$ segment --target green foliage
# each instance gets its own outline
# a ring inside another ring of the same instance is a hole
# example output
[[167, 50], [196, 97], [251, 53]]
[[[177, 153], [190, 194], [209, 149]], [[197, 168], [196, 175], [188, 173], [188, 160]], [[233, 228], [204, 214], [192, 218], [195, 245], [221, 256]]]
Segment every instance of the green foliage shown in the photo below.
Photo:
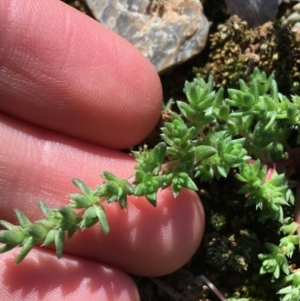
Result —
[[[297, 139], [296, 143], [300, 144], [300, 97], [294, 95], [291, 100], [279, 93], [273, 75], [268, 77], [257, 69], [254, 69], [249, 83], [239, 80], [239, 89], [231, 89], [214, 91], [213, 77], [209, 77], [207, 82], [202, 79], [196, 79], [192, 82], [186, 82], [184, 89], [188, 102], [178, 101], [177, 104], [181, 114], [172, 113], [171, 121], [165, 123], [161, 130], [162, 141], [151, 150], [146, 147], [133, 152], [137, 162], [134, 175], [128, 179], [121, 179], [106, 170], [102, 175], [103, 183], [93, 189], [78, 179], [73, 179], [73, 183], [81, 191], [69, 195], [71, 201], [69, 205], [52, 210], [43, 202], [39, 202], [39, 206], [45, 218], [32, 223], [19, 209], [15, 211], [20, 224], [17, 226], [1, 220], [0, 225], [6, 230], [0, 230], [0, 242], [5, 245], [0, 249], [1, 254], [18, 246], [23, 247], [15, 262], [21, 262], [35, 244], [48, 245], [54, 243], [56, 247], [57, 258], [62, 256], [65, 237], [71, 238], [78, 229], [85, 229], [99, 223], [104, 234], [109, 234], [109, 227], [105, 212], [104, 202], [109, 204], [117, 202], [121, 208], [126, 208], [128, 196], [144, 196], [155, 207], [158, 190], [170, 187], [175, 198], [182, 189], [197, 190], [200, 182], [227, 177], [230, 171], [235, 170], [236, 179], [242, 184], [238, 192], [247, 196], [246, 205], [260, 210], [260, 220], [265, 222], [269, 219], [279, 222], [282, 226], [281, 230], [285, 235], [280, 241], [279, 246], [269, 243], [264, 244], [269, 253], [258, 255], [262, 263], [260, 274], [271, 273], [275, 279], [283, 277], [281, 272], [287, 275], [285, 279], [289, 285], [277, 293], [284, 296], [282, 300], [298, 300], [300, 286], [299, 276], [290, 276], [287, 258], [292, 257], [295, 245], [299, 244], [299, 236], [294, 234], [299, 228], [298, 222], [288, 222], [284, 208], [294, 204], [295, 198], [290, 188], [286, 170], [290, 175], [294, 172], [293, 161], [296, 151], [293, 156], [289, 156], [291, 148], [287, 142], [292, 133], [296, 133]], [[236, 254], [233, 261], [233, 268], [238, 271], [247, 268], [240, 254]], [[221, 249], [214, 248], [215, 260], [227, 260]], [[248, 300], [231, 298], [227, 300]]]
[[282, 252], [280, 248], [275, 245], [270, 243], [266, 243], [265, 245], [266, 249], [271, 253], [267, 254], [259, 254], [259, 259], [263, 261], [262, 266], [260, 272], [262, 274], [268, 273], [272, 273], [275, 278], [279, 278], [281, 269], [285, 274], [289, 274], [288, 262], [286, 256]]
[[274, 170], [271, 177], [267, 182], [265, 181], [267, 174], [267, 167], [262, 168], [259, 159], [253, 164], [242, 164], [239, 169], [240, 173], [236, 174], [237, 179], [246, 183], [238, 192], [244, 194], [249, 194], [247, 205], [255, 204], [257, 208], [261, 209], [260, 219], [264, 220], [268, 218], [282, 222], [284, 217], [283, 212], [283, 205], [287, 206], [294, 203], [293, 195], [288, 188], [287, 180], [284, 174], [278, 175]]
[[297, 272], [293, 274], [286, 277], [285, 276], [284, 282], [285, 286], [287, 284], [291, 284], [283, 288], [278, 291], [278, 294], [283, 295], [285, 295], [282, 301], [299, 301], [300, 299], [300, 273], [298, 272]]

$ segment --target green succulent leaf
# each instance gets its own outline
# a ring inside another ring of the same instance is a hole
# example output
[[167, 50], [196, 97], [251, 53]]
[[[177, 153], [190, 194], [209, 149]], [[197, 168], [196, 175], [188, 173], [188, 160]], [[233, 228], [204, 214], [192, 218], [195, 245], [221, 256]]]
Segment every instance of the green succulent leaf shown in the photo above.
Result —
[[98, 218], [96, 213], [95, 208], [93, 205], [92, 207], [90, 207], [85, 210], [81, 221], [78, 225], [81, 229], [86, 229], [94, 225], [98, 222]]
[[32, 224], [27, 227], [26, 230], [30, 236], [34, 239], [34, 241], [38, 242], [44, 240], [48, 232], [43, 226], [37, 223], [33, 224]]
[[0, 248], [0, 254], [7, 252], [13, 249], [18, 245], [14, 244], [5, 244], [4, 246]]
[[43, 213], [44, 215], [47, 219], [51, 219], [53, 217], [53, 213], [51, 209], [47, 206], [47, 204], [42, 201], [39, 201], [38, 203], [39, 207]]
[[26, 237], [23, 242], [22, 244], [22, 248], [19, 254], [16, 259], [16, 263], [18, 264], [19, 263], [24, 259], [34, 246], [35, 245], [35, 241], [33, 237]]
[[74, 178], [73, 180], [72, 178], [72, 183], [77, 187], [84, 193], [82, 194], [88, 195], [92, 193], [92, 190], [82, 181], [80, 179]]
[[180, 173], [177, 174], [177, 173], [173, 175], [172, 180], [172, 190], [174, 197], [177, 197], [180, 192], [183, 188], [185, 188], [196, 191], [198, 189], [196, 185], [193, 181], [189, 176], [188, 174], [184, 172], [180, 172]]
[[207, 159], [217, 153], [217, 150], [213, 147], [206, 145], [200, 145], [195, 148], [196, 157], [197, 161], [201, 161]]
[[20, 210], [16, 209], [14, 210], [17, 217], [22, 228], [25, 228], [30, 226], [31, 224], [30, 220], [29, 220]]
[[58, 208], [59, 213], [62, 215], [65, 221], [72, 225], [76, 225], [78, 222], [78, 217], [76, 213], [69, 207], [65, 206], [62, 206]]
[[90, 196], [74, 193], [73, 194], [69, 194], [69, 196], [72, 201], [72, 207], [75, 208], [86, 208], [92, 205], [93, 203], [93, 199], [95, 199], [90, 197]]
[[102, 205], [98, 204], [99, 205], [94, 205], [95, 211], [95, 212], [97, 216], [103, 232], [106, 236], [108, 234], [110, 230], [109, 227], [107, 220], [105, 211]]
[[61, 258], [63, 253], [64, 242], [65, 238], [65, 234], [63, 230], [61, 229], [59, 229], [55, 231], [54, 236], [54, 241], [56, 249], [56, 254], [57, 258]]
[[15, 227], [15, 225], [6, 221], [2, 220], [0, 220], [0, 226], [1, 226], [9, 230], [14, 229]]
[[44, 241], [42, 245], [43, 246], [47, 246], [55, 242], [55, 234], [56, 230], [55, 229], [51, 229], [47, 234], [45, 237]]
[[154, 175], [158, 175], [165, 158], [167, 148], [165, 142], [160, 142], [162, 143], [158, 143], [150, 152], [147, 148], [143, 148], [145, 149], [138, 152], [133, 152], [134, 155], [137, 160], [138, 164], [135, 167], [136, 170], [145, 172], [146, 173], [151, 173]]
[[267, 254], [259, 254], [258, 258], [262, 261], [262, 266], [260, 270], [260, 274], [271, 273], [272, 273], [275, 278], [278, 279], [280, 275], [280, 271], [282, 271], [287, 275], [289, 274], [289, 270], [288, 263], [287, 259], [285, 255], [278, 246], [275, 245], [270, 243], [266, 243], [265, 245], [266, 249], [271, 253]]
[[7, 230], [0, 230], [0, 242], [5, 244], [16, 245], [21, 244], [22, 242], [26, 237], [26, 233], [19, 227], [15, 226], [13, 229]]
[[78, 228], [78, 227], [74, 225], [68, 228], [70, 229], [67, 229], [68, 237], [68, 239], [72, 238], [73, 236], [76, 232]]

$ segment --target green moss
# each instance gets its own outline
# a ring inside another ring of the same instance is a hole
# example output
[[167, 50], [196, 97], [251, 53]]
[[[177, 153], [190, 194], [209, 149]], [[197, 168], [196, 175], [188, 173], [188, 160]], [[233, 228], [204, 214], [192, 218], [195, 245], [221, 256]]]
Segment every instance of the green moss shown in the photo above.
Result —
[[269, 74], [274, 73], [280, 90], [287, 94], [300, 94], [300, 42], [300, 33], [290, 31], [292, 26], [284, 26], [279, 22], [274, 23], [270, 22], [254, 29], [249, 29], [247, 23], [241, 20], [236, 16], [232, 16], [223, 24], [219, 26], [217, 32], [211, 35], [209, 45], [209, 58], [204, 66], [195, 67], [194, 71], [198, 77], [203, 77], [207, 79], [208, 75], [213, 75], [217, 87], [237, 87], [239, 79], [249, 80], [249, 77], [254, 67], [259, 67], [261, 71], [264, 71]]

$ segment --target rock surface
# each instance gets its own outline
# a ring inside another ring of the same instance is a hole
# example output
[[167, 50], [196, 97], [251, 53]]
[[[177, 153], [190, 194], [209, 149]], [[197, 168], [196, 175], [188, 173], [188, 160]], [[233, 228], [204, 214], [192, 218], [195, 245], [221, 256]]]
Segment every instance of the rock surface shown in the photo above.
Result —
[[183, 62], [202, 51], [206, 43], [209, 28], [209, 24], [202, 11], [202, 6], [199, 0], [85, 0], [97, 20], [123, 37], [137, 47], [154, 65], [159, 73], [175, 65]]
[[299, 2], [299, 0], [225, 0], [227, 7], [228, 12], [232, 15], [237, 15], [243, 20], [247, 21], [249, 27], [256, 27], [261, 25], [269, 21], [271, 21], [275, 18], [278, 11], [278, 5], [283, 2], [287, 3], [294, 2]]
[[227, 7], [228, 12], [232, 15], [236, 14], [243, 20], [247, 21], [248, 25], [251, 27], [255, 27], [263, 24], [268, 21], [270, 21], [274, 19], [277, 13], [278, 9], [278, 4], [279, 0], [225, 0]]

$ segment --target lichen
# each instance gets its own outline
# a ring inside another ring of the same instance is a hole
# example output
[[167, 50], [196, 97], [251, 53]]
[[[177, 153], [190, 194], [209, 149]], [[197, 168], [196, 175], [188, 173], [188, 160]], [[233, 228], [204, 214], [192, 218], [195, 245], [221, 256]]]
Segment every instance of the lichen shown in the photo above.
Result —
[[210, 218], [210, 221], [212, 225], [217, 231], [221, 230], [225, 226], [227, 221], [226, 220], [226, 216], [223, 214], [216, 212], [214, 214], [213, 212]]
[[280, 22], [268, 22], [261, 26], [254, 29], [250, 29], [245, 21], [240, 20], [237, 16], [231, 16], [225, 23], [219, 26], [217, 31], [210, 36], [209, 51], [209, 58], [207, 63], [203, 66], [195, 67], [194, 71], [198, 77], [208, 77], [209, 73], [213, 75], [217, 87], [224, 86], [237, 87], [239, 79], [243, 79], [247, 81], [254, 67], [258, 67], [267, 73], [275, 73], [276, 79], [279, 87], [284, 93], [293, 94], [300, 94], [300, 31], [293, 32], [290, 25], [285, 26]]
[[252, 260], [257, 257], [255, 257], [258, 250], [258, 244], [256, 248], [255, 245], [256, 238], [255, 234], [250, 234], [248, 230], [241, 230], [238, 235], [234, 234], [228, 236], [218, 237], [212, 238], [208, 245], [207, 252], [207, 263], [212, 267], [222, 272], [228, 271], [241, 273], [248, 270], [249, 265], [253, 264]]

